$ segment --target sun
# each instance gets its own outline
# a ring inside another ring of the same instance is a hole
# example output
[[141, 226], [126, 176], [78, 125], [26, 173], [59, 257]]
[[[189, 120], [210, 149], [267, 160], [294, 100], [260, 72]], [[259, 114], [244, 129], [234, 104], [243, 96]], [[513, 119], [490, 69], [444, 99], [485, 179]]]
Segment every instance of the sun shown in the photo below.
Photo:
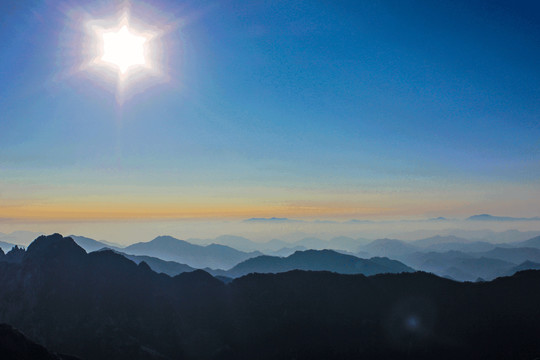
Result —
[[102, 38], [102, 51], [100, 60], [117, 68], [121, 74], [125, 74], [129, 70], [134, 67], [147, 65], [146, 52], [147, 38], [143, 36], [138, 36], [131, 31], [127, 25], [123, 25], [119, 30], [105, 31], [101, 34]]
[[165, 46], [164, 37], [167, 31], [173, 31], [175, 27], [159, 21], [156, 17], [143, 18], [130, 16], [130, 10], [126, 9], [119, 13], [103, 19], [89, 19], [85, 24], [85, 35], [80, 47], [85, 61], [80, 64], [79, 69], [89, 73], [90, 79], [105, 90], [114, 92], [117, 102], [121, 104], [135, 94], [139, 93], [152, 86], [169, 81], [168, 70], [164, 61], [165, 57]]
[[145, 72], [151, 74], [158, 72], [156, 60], [156, 38], [160, 35], [155, 32], [151, 32], [145, 29], [141, 24], [137, 27], [131, 25], [128, 15], [125, 14], [116, 21], [112, 23], [103, 21], [92, 21], [88, 24], [90, 39], [87, 48], [90, 54], [90, 64], [97, 69], [103, 69], [107, 68], [118, 73], [118, 81], [125, 83], [133, 75]]

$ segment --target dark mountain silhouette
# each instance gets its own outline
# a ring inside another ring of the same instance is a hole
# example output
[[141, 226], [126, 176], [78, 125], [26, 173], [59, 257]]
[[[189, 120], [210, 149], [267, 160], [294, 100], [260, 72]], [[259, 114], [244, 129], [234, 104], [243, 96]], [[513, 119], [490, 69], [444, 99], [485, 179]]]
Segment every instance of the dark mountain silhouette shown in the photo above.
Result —
[[[181, 357], [184, 342], [191, 343], [188, 347], [201, 354], [208, 353], [197, 345], [203, 336], [212, 343], [212, 336], [203, 325], [205, 321], [199, 318], [192, 325], [188, 317], [198, 305], [209, 311], [208, 316], [212, 317], [212, 310], [204, 304], [216, 297], [215, 291], [224, 284], [201, 270], [172, 277], [153, 272], [144, 261], [138, 265], [124, 257], [109, 250], [87, 253], [71, 239], [55, 234], [36, 239], [29, 247], [21, 263], [0, 262], [0, 317], [0, 321], [16, 326], [32, 339], [40, 339], [40, 343], [54, 351], [73, 354], [89, 359], [149, 359], [160, 358], [160, 352], [153, 347], [156, 342], [164, 346], [159, 350], [169, 351], [169, 358]], [[179, 327], [171, 332], [172, 324]]]
[[7, 252], [5, 256], [3, 257], [3, 261], [15, 263], [21, 262], [24, 256], [25, 256], [25, 252], [24, 248], [15, 245], [11, 250]]
[[215, 244], [204, 246], [195, 245], [185, 241], [168, 236], [160, 236], [151, 241], [134, 244], [122, 249], [122, 252], [132, 255], [143, 255], [155, 257], [169, 261], [173, 261], [188, 265], [195, 268], [207, 268], [228, 269], [241, 262], [249, 258], [261, 255], [261, 253], [257, 252], [246, 253], [227, 246]]
[[53, 351], [72, 354], [89, 359], [408, 359], [533, 359], [540, 356], [538, 337], [540, 330], [540, 271], [527, 271], [489, 282], [460, 283], [424, 273], [387, 274], [371, 276], [298, 271], [275, 274], [250, 274], [225, 284], [200, 270], [171, 277], [153, 272], [143, 261], [138, 265], [120, 255], [108, 250], [88, 254], [71, 240], [56, 234], [35, 240], [20, 263], [0, 262], [0, 322], [10, 324]]
[[35, 261], [40, 262], [45, 260], [71, 261], [80, 259], [86, 255], [86, 251], [75, 243], [73, 239], [69, 237], [64, 238], [59, 234], [54, 234], [49, 236], [42, 235], [36, 239], [29, 245], [24, 258]]
[[251, 273], [276, 273], [294, 270], [324, 271], [328, 271], [345, 274], [359, 274], [370, 275], [382, 273], [388, 273], [411, 272], [415, 270], [397, 261], [384, 258], [361, 259], [354, 256], [342, 254], [331, 250], [307, 250], [305, 251], [298, 251], [291, 255], [284, 258], [264, 255], [246, 260], [227, 271], [223, 272], [219, 272], [216, 274], [232, 277], [239, 277]]
[[21, 332], [6, 324], [0, 324], [0, 359], [5, 360], [77, 360], [78, 358], [71, 356], [58, 354], [51, 352], [42, 346], [26, 338]]

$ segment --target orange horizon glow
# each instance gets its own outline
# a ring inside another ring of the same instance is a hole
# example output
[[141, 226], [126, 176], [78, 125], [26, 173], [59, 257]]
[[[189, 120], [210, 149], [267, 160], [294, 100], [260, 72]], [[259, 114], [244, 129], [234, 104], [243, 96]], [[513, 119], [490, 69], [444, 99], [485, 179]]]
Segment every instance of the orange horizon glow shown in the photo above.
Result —
[[138, 205], [130, 204], [83, 204], [79, 205], [67, 204], [42, 204], [40, 205], [25, 205], [0, 207], [0, 218], [23, 221], [83, 221], [156, 220], [193, 219], [210, 219], [214, 218], [229, 219], [242, 219], [256, 217], [266, 218], [273, 217], [294, 217], [298, 218], [327, 217], [336, 218], [366, 216], [381, 216], [395, 214], [396, 209], [391, 209], [379, 207], [350, 208], [336, 207], [281, 205], [268, 206], [258, 205], [240, 205], [232, 206], [224, 204], [205, 206], [191, 204], [184, 206], [179, 205], [147, 204]]

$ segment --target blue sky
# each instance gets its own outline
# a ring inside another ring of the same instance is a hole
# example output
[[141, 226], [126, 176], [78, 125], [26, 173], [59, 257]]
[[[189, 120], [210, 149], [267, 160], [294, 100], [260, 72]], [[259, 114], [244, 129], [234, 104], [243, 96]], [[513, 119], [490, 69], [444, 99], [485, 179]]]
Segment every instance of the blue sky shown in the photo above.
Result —
[[20, 221], [40, 220], [69, 221], [88, 218], [150, 218], [286, 216], [328, 218], [463, 216], [485, 212], [511, 216], [538, 216], [540, 195], [540, 3], [533, 1], [379, 1], [364, 2], [234, 1], [130, 1], [133, 21], [163, 29], [161, 65], [168, 81], [142, 80], [121, 105], [115, 99], [115, 83], [93, 71], [74, 71], [84, 60], [85, 20], [115, 17], [122, 5], [96, 1], [22, 1], [1, 3], [0, 110], [0, 217]]

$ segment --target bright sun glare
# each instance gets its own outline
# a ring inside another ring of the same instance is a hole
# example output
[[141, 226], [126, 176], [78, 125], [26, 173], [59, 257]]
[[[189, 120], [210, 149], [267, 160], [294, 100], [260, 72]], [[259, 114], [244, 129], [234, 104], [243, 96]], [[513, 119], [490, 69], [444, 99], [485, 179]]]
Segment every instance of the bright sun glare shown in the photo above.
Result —
[[91, 70], [100, 84], [106, 84], [107, 89], [111, 89], [110, 85], [115, 85], [115, 94], [117, 101], [121, 103], [136, 92], [158, 82], [162, 82], [168, 79], [162, 66], [163, 46], [162, 38], [164, 32], [154, 22], [148, 23], [138, 18], [130, 18], [129, 11], [125, 10], [122, 14], [115, 18], [89, 20], [85, 26], [87, 35], [83, 50], [88, 62], [81, 64], [81, 68]]
[[102, 51], [101, 60], [118, 68], [118, 69], [123, 75], [131, 68], [135, 66], [146, 65], [146, 60], [145, 51], [147, 39], [145, 37], [136, 35], [131, 32], [127, 25], [123, 25], [119, 30], [107, 31], [102, 33], [102, 40], [103, 44]]
[[132, 26], [127, 14], [123, 14], [118, 20], [114, 26], [104, 26], [98, 21], [91, 21], [88, 25], [90, 30], [91, 40], [88, 48], [91, 52], [91, 59], [90, 64], [100, 67], [106, 66], [118, 72], [119, 76], [119, 82], [121, 83], [128, 79], [136, 71], [138, 74], [141, 70], [148, 71], [153, 74], [159, 70], [156, 67], [155, 41], [158, 34], [154, 32], [149, 32], [142, 28], [136, 28]]

